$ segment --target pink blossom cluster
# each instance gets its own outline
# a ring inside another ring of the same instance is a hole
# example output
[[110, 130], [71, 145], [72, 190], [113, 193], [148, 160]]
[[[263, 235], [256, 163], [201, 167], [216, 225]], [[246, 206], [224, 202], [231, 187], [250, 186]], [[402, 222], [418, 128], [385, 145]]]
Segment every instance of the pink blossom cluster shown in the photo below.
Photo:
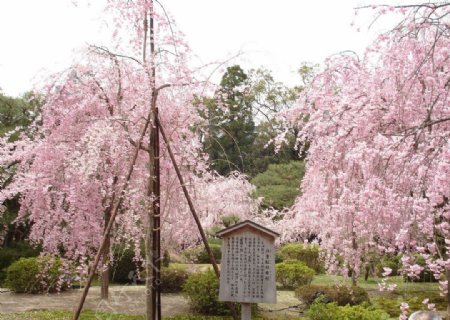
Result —
[[[98, 247], [103, 233], [106, 214], [117, 200], [125, 183], [125, 176], [155, 93], [155, 88], [166, 86], [158, 92], [157, 105], [163, 126], [205, 228], [218, 223], [220, 216], [233, 214], [245, 218], [258, 212], [258, 201], [250, 197], [253, 187], [244, 176], [237, 174], [227, 177], [222, 177], [209, 170], [208, 158], [203, 152], [196, 125], [201, 121], [193, 101], [204, 93], [205, 83], [199, 80], [188, 63], [190, 52], [181, 35], [166, 15], [154, 12], [150, 1], [143, 0], [135, 1], [109, 0], [109, 9], [116, 24], [117, 44], [113, 50], [92, 46], [87, 49], [83, 58], [67, 70], [53, 76], [41, 90], [46, 95], [40, 118], [32, 125], [35, 131], [32, 137], [26, 136], [14, 143], [6, 137], [0, 140], [0, 166], [6, 168], [13, 167], [16, 172], [12, 181], [5, 189], [0, 190], [0, 205], [7, 199], [20, 195], [19, 220], [28, 220], [31, 224], [31, 240], [42, 245], [45, 252], [66, 257], [81, 263], [86, 263]], [[146, 133], [128, 186], [124, 192], [122, 204], [113, 229], [112, 244], [135, 244], [136, 254], [140, 256], [139, 247], [151, 200], [146, 194], [149, 179], [148, 154], [150, 132]], [[160, 140], [161, 202], [162, 235], [164, 244], [188, 245], [199, 242], [199, 234], [184, 197], [164, 143]], [[155, 23], [155, 55], [151, 55], [149, 47], [150, 35], [146, 32], [144, 20], [152, 16]], [[130, 42], [125, 44], [119, 36], [130, 37]]]
[[[448, 18], [449, 5], [440, 8], [418, 7], [394, 30], [379, 37], [361, 58], [351, 53], [329, 57], [324, 69], [314, 80], [309, 88], [303, 92], [297, 108], [286, 114], [286, 120], [300, 128], [299, 139], [310, 143], [306, 173], [301, 186], [301, 194], [285, 222], [285, 238], [311, 234], [318, 236], [330, 271], [346, 272], [348, 268], [359, 273], [366, 253], [376, 249], [384, 253], [404, 253], [404, 269], [411, 275], [417, 275], [424, 269], [415, 263], [415, 257], [421, 256], [438, 279], [450, 266], [450, 143], [450, 38]], [[426, 22], [419, 17], [429, 17]]]

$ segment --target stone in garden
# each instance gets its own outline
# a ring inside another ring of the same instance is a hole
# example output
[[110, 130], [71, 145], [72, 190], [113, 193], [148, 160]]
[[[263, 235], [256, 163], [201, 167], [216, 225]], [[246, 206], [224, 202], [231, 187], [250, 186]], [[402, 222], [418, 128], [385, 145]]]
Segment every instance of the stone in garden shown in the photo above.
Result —
[[247, 303], [276, 303], [275, 268], [275, 252], [274, 243], [279, 234], [273, 231], [251, 221], [247, 220], [240, 223], [236, 224], [217, 233], [218, 237], [223, 237], [219, 296], [219, 300], [224, 301]]
[[416, 311], [418, 312], [414, 312], [409, 318], [409, 320], [442, 320], [442, 319], [438, 313], [434, 311]]

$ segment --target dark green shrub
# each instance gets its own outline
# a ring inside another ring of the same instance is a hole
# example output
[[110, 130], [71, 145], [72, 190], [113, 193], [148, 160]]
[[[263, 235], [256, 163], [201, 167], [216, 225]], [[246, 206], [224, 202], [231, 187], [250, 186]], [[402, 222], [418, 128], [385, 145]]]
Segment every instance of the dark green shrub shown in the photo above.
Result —
[[189, 275], [185, 268], [165, 268], [165, 267], [161, 269], [161, 291], [170, 293], [181, 292], [183, 288], [183, 286], [187, 279]]
[[209, 237], [208, 239], [208, 243], [211, 245], [217, 245], [221, 246], [222, 244], [222, 239], [213, 237]]
[[284, 289], [294, 289], [300, 286], [310, 284], [315, 274], [314, 270], [308, 267], [302, 262], [284, 262], [276, 264], [276, 281], [280, 283]]
[[335, 295], [331, 298], [340, 306], [351, 305], [351, 306], [370, 302], [369, 296], [367, 292], [363, 288], [356, 286], [337, 285], [333, 287]]
[[307, 305], [312, 304], [316, 298], [321, 297], [326, 301], [331, 302], [335, 302], [339, 306], [352, 305], [350, 306], [366, 303], [371, 303], [367, 292], [363, 288], [356, 286], [335, 285], [331, 286], [319, 285], [306, 285], [300, 287], [296, 289], [295, 294], [297, 298], [298, 298]]
[[333, 300], [329, 297], [332, 296], [331, 291], [333, 290], [331, 286], [323, 285], [313, 285], [309, 284], [298, 287], [295, 291], [295, 296], [300, 300], [307, 306], [310, 306], [318, 297], [323, 296], [327, 300], [331, 302]]
[[20, 293], [30, 293], [53, 292], [59, 290], [63, 290], [67, 288], [70, 281], [69, 276], [63, 272], [63, 265], [60, 259], [56, 258], [42, 257], [32, 257], [30, 258], [22, 258], [16, 261], [7, 268], [7, 274], [5, 282], [5, 286], [15, 292]]
[[402, 266], [401, 261], [401, 256], [399, 255], [385, 255], [380, 259], [378, 259], [376, 266], [377, 276], [382, 278], [382, 274], [385, 272], [383, 268], [389, 268], [393, 270], [389, 276], [396, 276], [400, 275], [400, 271]]
[[208, 240], [215, 239], [216, 235], [216, 233], [222, 230], [223, 228], [223, 226], [219, 225], [213, 225], [212, 227], [206, 230], [206, 234], [208, 238]]
[[136, 278], [137, 270], [140, 274], [144, 270], [142, 262], [138, 262], [134, 261], [135, 253], [130, 247], [126, 249], [118, 249], [114, 252], [114, 256], [113, 261], [110, 268], [110, 281], [118, 283], [129, 283], [133, 282]]
[[[214, 257], [216, 260], [216, 262], [220, 263], [221, 257], [221, 245], [214, 244], [210, 244], [210, 247], [214, 256]], [[208, 254], [207, 253], [206, 249], [203, 248], [198, 257], [197, 263], [210, 263], [210, 258]]]
[[277, 251], [278, 256], [282, 261], [295, 260], [301, 261], [311, 268], [317, 273], [323, 273], [325, 268], [323, 263], [319, 257], [319, 249], [317, 245], [313, 245], [298, 243], [289, 243], [280, 247]]
[[182, 254], [184, 256], [188, 263], [197, 263], [198, 256], [203, 248], [202, 246], [198, 246], [196, 247], [188, 248], [183, 251]]
[[20, 293], [35, 293], [40, 292], [40, 287], [39, 280], [38, 276], [40, 271], [40, 266], [36, 258], [21, 258], [10, 265], [7, 269], [6, 273], [5, 286], [13, 291]]
[[279, 252], [277, 249], [275, 252], [275, 263], [279, 263], [283, 262], [283, 259], [279, 253]]
[[183, 291], [186, 296], [193, 311], [204, 314], [215, 315], [220, 315], [227, 314], [228, 312], [227, 304], [223, 302], [218, 302], [219, 283], [215, 273], [210, 269], [206, 270], [208, 271], [202, 272], [191, 273], [183, 286]]
[[170, 255], [168, 251], [169, 250], [165, 250], [163, 254], [162, 265], [162, 267], [167, 267], [165, 268], [169, 267], [170, 261]]
[[366, 308], [362, 306], [339, 306], [335, 303], [330, 303], [324, 304], [320, 299], [314, 302], [306, 313], [307, 319], [312, 320], [389, 320], [389, 315], [384, 312], [385, 311], [370, 308]]
[[2, 285], [6, 277], [6, 271], [7, 267], [11, 265], [15, 261], [21, 258], [34, 257], [38, 256], [40, 252], [40, 248], [34, 247], [24, 240], [19, 242], [13, 242], [10, 246], [0, 249], [0, 286]]
[[[203, 245], [198, 246], [193, 248], [190, 248], [184, 251], [183, 254], [187, 260], [193, 263], [202, 264], [210, 263], [210, 259], [208, 254], [206, 250]], [[210, 244], [210, 247], [216, 260], [216, 262], [220, 263], [221, 257], [221, 245], [215, 244]]]
[[226, 216], [222, 216], [221, 219], [223, 224], [226, 228], [231, 226], [239, 222], [240, 221], [240, 217], [236, 215], [230, 215]]
[[287, 159], [283, 160], [279, 159], [275, 162], [289, 162], [268, 165], [267, 158], [263, 156], [262, 158], [256, 157], [255, 156], [254, 163], [260, 163], [261, 168], [255, 171], [257, 174], [251, 179], [251, 183], [256, 186], [256, 191], [251, 195], [256, 198], [262, 197], [263, 199], [261, 205], [263, 209], [271, 208], [272, 207], [281, 211], [285, 208], [291, 207], [298, 195], [299, 183], [301, 181], [305, 171], [305, 162], [294, 160], [290, 161]]
[[[392, 317], [396, 317], [398, 318], [401, 312], [400, 311], [400, 307], [401, 303], [397, 298], [393, 299], [378, 297], [373, 299], [373, 304], [376, 308], [384, 310], [387, 313]], [[423, 303], [419, 308], [420, 310], [424, 307]], [[411, 310], [417, 310], [419, 309], [412, 308], [410, 307]], [[401, 300], [404, 302], [406, 301]]]

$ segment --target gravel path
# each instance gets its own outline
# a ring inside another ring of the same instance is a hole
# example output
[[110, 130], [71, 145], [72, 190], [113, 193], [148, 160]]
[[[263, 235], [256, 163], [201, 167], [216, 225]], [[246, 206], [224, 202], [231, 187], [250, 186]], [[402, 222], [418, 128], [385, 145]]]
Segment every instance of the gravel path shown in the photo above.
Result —
[[[38, 295], [26, 294], [16, 294], [8, 292], [4, 292], [4, 289], [0, 289], [0, 313], [10, 313], [42, 309], [57, 310], [72, 310], [74, 306], [80, 300], [81, 290], [71, 290], [56, 294], [42, 294]], [[92, 287], [89, 292], [84, 308], [94, 310], [114, 313], [137, 314], [143, 314], [145, 311], [145, 286], [110, 286], [110, 298], [107, 302], [100, 299], [100, 287]], [[188, 303], [182, 295], [176, 294], [162, 294], [162, 313], [167, 316], [171, 316], [181, 313], [185, 313], [189, 311]]]
[[[42, 294], [38, 295], [26, 294], [16, 294], [9, 292], [5, 289], [0, 289], [0, 314], [12, 313], [44, 309], [53, 310], [72, 310], [77, 302], [78, 303], [81, 293], [80, 289], [67, 291], [57, 294]], [[107, 302], [100, 299], [100, 287], [92, 287], [89, 292], [84, 308], [102, 312], [132, 314], [144, 314], [145, 310], [145, 286], [110, 286], [110, 298]], [[277, 304], [258, 304], [264, 314], [278, 316], [283, 315], [287, 317], [298, 315], [298, 310], [288, 308], [299, 304], [292, 291], [278, 291], [277, 296]], [[189, 312], [189, 308], [187, 300], [180, 294], [162, 294], [162, 315], [169, 316]]]

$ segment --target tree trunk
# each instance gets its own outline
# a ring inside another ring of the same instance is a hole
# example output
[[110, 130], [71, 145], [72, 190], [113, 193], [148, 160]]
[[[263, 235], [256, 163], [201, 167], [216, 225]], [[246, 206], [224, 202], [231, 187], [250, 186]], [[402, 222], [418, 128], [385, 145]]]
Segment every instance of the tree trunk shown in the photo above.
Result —
[[370, 272], [370, 266], [366, 266], [365, 271], [365, 278], [364, 276], [365, 281], [368, 281], [369, 276]]
[[[356, 263], [354, 261], [352, 264], [352, 271], [351, 275], [352, 279], [352, 285], [355, 286], [357, 285], [357, 274], [355, 266]], [[352, 248], [355, 253], [355, 255], [358, 248], [358, 246], [356, 240], [356, 235], [354, 231], [352, 233]]]
[[356, 286], [357, 284], [357, 279], [355, 270], [353, 267], [352, 272], [352, 277], [351, 275], [352, 281], [352, 286]]
[[448, 280], [447, 287], [447, 312], [446, 319], [449, 320], [450, 320], [450, 289], [449, 285], [450, 281], [450, 269], [448, 269], [446, 270], [447, 282]]
[[146, 320], [153, 320], [154, 315], [153, 290], [153, 226], [153, 210], [152, 206], [149, 210], [147, 221], [145, 228], [145, 270], [146, 276], [145, 280], [146, 288]]
[[[104, 248], [102, 254], [102, 262], [101, 285], [101, 299], [106, 300], [109, 298], [109, 287], [110, 255], [111, 239], [109, 234], [106, 239]], [[108, 208], [105, 213], [105, 224], [103, 232], [105, 233], [106, 228], [109, 220], [111, 216], [111, 212]]]

